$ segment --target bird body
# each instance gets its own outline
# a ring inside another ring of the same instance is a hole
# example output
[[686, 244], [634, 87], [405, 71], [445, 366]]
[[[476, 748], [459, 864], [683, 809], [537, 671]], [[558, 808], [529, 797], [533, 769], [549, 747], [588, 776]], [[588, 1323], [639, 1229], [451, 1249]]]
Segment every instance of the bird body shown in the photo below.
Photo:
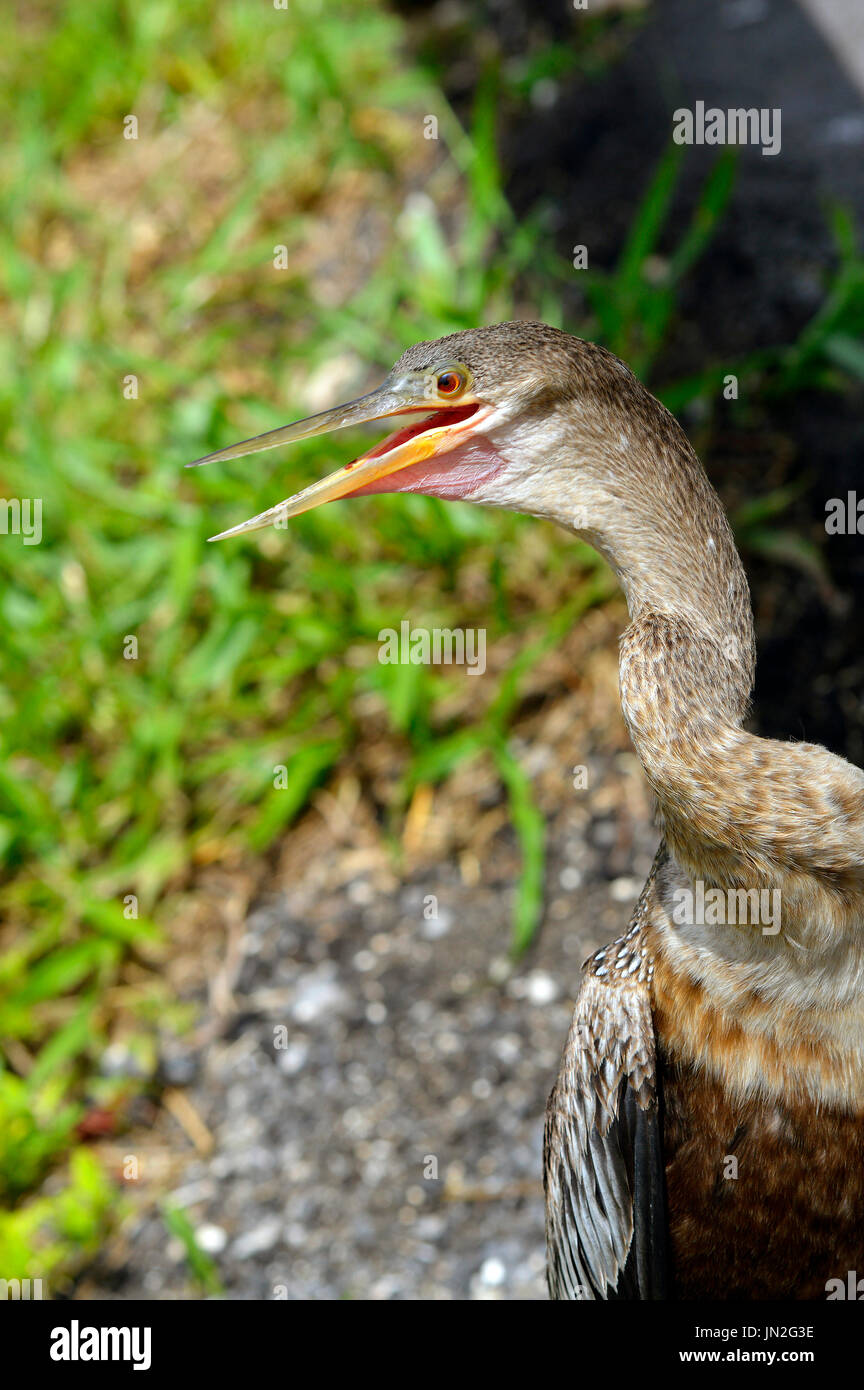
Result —
[[407, 350], [378, 393], [209, 457], [233, 457], [358, 420], [425, 409], [432, 418], [400, 431], [337, 473], [227, 534], [251, 530], [334, 497], [380, 491], [417, 491], [515, 509], [554, 521], [586, 539], [611, 563], [625, 591], [631, 621], [620, 641], [620, 694], [627, 728], [655, 800], [662, 841], [649, 879], [623, 935], [588, 962], [546, 1119], [545, 1172], [549, 1290], [556, 1298], [825, 1298], [828, 1282], [864, 1265], [864, 773], [818, 746], [757, 738], [744, 727], [753, 681], [755, 646], [747, 582], [724, 511], [681, 427], [623, 364], [603, 349], [541, 324], [512, 323], [460, 333]]

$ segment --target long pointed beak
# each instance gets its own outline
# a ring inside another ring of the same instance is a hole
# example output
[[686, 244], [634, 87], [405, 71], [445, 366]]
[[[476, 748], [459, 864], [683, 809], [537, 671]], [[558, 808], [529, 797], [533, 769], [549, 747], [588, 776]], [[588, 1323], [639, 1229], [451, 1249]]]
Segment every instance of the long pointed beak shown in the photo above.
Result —
[[355, 425], [372, 421], [419, 407], [415, 398], [411, 399], [407, 392], [390, 389], [385, 385], [357, 399], [212, 453], [185, 466], [196, 467], [214, 462], [231, 460], [286, 444]]
[[382, 387], [353, 401], [213, 453], [188, 466], [233, 459], [339, 429], [410, 412], [441, 412], [441, 423], [421, 422], [390, 436], [372, 450], [321, 480], [243, 523], [209, 538], [213, 541], [251, 532], [300, 514], [326, 502], [347, 496], [367, 484], [452, 447], [451, 437], [473, 425], [488, 412], [470, 393], [462, 396], [456, 408], [434, 400], [425, 400], [417, 382], [402, 387], [385, 383]]

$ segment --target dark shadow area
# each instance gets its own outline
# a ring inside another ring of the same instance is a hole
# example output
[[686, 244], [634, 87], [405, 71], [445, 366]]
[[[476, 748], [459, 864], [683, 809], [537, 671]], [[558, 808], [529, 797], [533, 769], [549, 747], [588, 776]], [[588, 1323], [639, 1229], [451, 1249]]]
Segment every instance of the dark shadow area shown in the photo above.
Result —
[[[443, 71], [446, 88], [462, 118], [469, 121], [476, 86], [491, 63], [503, 74], [499, 134], [507, 193], [519, 217], [541, 206], [562, 257], [576, 244], [588, 246], [591, 266], [613, 266], [652, 172], [671, 140], [673, 112], [681, 106], [779, 108], [783, 141], [777, 155], [741, 148], [733, 196], [716, 233], [684, 284], [676, 325], [650, 384], [662, 384], [713, 364], [733, 366], [752, 351], [794, 342], [824, 302], [837, 260], [829, 213], [841, 203], [864, 225], [864, 101], [827, 44], [797, 5], [771, 0], [667, 0], [599, 17], [544, 0], [480, 0], [470, 7], [408, 3], [400, 8], [413, 18], [418, 48]], [[861, 388], [840, 395], [808, 390], [774, 399], [767, 392], [718, 406], [709, 430], [683, 417], [731, 513], [769, 489], [789, 488], [796, 494], [776, 523], [818, 549], [824, 574], [742, 547], [753, 591], [759, 639], [759, 661], [754, 719], [761, 734], [818, 741], [858, 762], [864, 762], [864, 621], [858, 601], [864, 578], [864, 541], [860, 535], [826, 536], [826, 502], [860, 486]], [[666, 232], [672, 245], [680, 238], [719, 150], [703, 145], [687, 151]], [[576, 271], [571, 294], [565, 293], [565, 322], [577, 333], [585, 308]]]

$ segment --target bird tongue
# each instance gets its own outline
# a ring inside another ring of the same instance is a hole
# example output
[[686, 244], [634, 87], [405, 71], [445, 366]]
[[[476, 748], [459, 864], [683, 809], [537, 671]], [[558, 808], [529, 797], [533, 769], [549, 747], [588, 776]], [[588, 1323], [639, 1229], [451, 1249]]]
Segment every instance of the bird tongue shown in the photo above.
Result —
[[[505, 461], [485, 437], [478, 434], [443, 454], [410, 464], [384, 477], [373, 480], [358, 487], [351, 495], [358, 496], [387, 493], [416, 493], [454, 500], [468, 497], [485, 481], [498, 473], [505, 465]], [[389, 449], [393, 447], [394, 441], [392, 437], [386, 442]], [[411, 434], [419, 432], [419, 429], [412, 429]]]

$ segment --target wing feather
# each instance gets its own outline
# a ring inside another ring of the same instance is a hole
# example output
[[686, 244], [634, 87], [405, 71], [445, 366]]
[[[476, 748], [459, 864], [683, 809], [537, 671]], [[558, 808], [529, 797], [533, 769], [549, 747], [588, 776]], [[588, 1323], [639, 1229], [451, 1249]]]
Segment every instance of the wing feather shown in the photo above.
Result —
[[[549, 1288], [553, 1299], [661, 1299], [666, 1297], [666, 1263], [664, 1177], [655, 1063], [655, 1045], [648, 984], [649, 970], [628, 971], [638, 945], [628, 933], [626, 957], [619, 949], [618, 969], [610, 970], [602, 963], [585, 980], [577, 1002], [557, 1082], [547, 1108], [544, 1150]], [[594, 959], [603, 962], [608, 952]]]

